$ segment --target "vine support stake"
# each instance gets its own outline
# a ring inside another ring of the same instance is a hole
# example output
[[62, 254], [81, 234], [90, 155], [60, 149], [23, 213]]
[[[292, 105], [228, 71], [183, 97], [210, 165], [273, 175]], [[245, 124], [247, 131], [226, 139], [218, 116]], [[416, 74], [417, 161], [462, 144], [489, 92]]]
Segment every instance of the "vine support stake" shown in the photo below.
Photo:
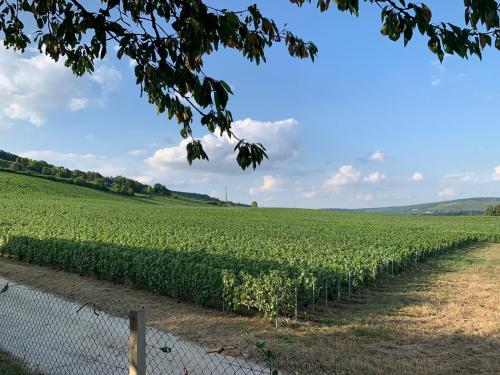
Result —
[[275, 301], [276, 303], [275, 302], [276, 315], [276, 319], [275, 323], [277, 329], [278, 327], [278, 317], [279, 319], [278, 314], [278, 293], [276, 293]]
[[340, 277], [337, 277], [337, 302], [340, 302], [341, 296], [341, 281]]
[[348, 298], [350, 299], [352, 294], [351, 285], [351, 272], [349, 272], [348, 275]]
[[314, 313], [315, 309], [315, 279], [313, 279], [313, 284], [312, 289], [313, 293], [312, 306], [312, 310]]
[[296, 284], [295, 287], [295, 320], [298, 320], [298, 288]]
[[329, 306], [328, 305], [328, 281], [326, 278], [325, 283], [325, 307]]

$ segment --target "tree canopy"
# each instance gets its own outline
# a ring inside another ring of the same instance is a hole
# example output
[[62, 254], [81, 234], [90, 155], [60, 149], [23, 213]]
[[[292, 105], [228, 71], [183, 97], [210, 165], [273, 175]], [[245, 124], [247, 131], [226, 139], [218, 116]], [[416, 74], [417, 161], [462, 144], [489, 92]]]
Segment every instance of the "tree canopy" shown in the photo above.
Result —
[[0, 150], [0, 161], [11, 161], [7, 168], [0, 168], [1, 171], [10, 170], [33, 176], [40, 177], [59, 182], [63, 182], [115, 193], [132, 196], [137, 193], [140, 194], [152, 194], [170, 197], [173, 193], [163, 185], [155, 183], [154, 187], [122, 176], [110, 177], [104, 176], [97, 172], [87, 171], [73, 170], [60, 166], [55, 166], [44, 161], [31, 159], [22, 157]]
[[[141, 94], [145, 93], [150, 103], [155, 105], [158, 113], [166, 113], [169, 119], [175, 118], [180, 126], [180, 135], [191, 140], [187, 145], [187, 158], [189, 163], [196, 159], [209, 160], [201, 142], [193, 136], [192, 128], [195, 118], [212, 133], [224, 134], [236, 140], [237, 162], [241, 168], [258, 167], [267, 156], [264, 145], [238, 138], [231, 128], [233, 117], [228, 107], [229, 96], [233, 94], [231, 88], [224, 80], [210, 76], [204, 69], [204, 57], [225, 48], [237, 50], [245, 58], [258, 64], [266, 61], [266, 50], [277, 43], [285, 43], [291, 57], [314, 60], [319, 50], [313, 42], [306, 41], [285, 27], [278, 27], [278, 21], [266, 17], [255, 4], [243, 9], [215, 8], [203, 0], [103, 0], [99, 3], [74, 0], [0, 0], [0, 34], [6, 47], [24, 51], [33, 42], [40, 51], [55, 60], [64, 59], [65, 64], [78, 76], [93, 72], [95, 61], [103, 58], [111, 51], [110, 44], [117, 44], [117, 58], [127, 56], [137, 62], [134, 72]], [[428, 48], [442, 61], [446, 54], [455, 54], [464, 59], [474, 55], [481, 58], [484, 49], [493, 45], [500, 50], [499, 0], [464, 0], [464, 22], [462, 26], [443, 21], [435, 21], [431, 9], [426, 4], [399, 0], [362, 0], [379, 8], [381, 15], [381, 33], [394, 41], [402, 39], [405, 47], [417, 32], [428, 40]], [[292, 4], [300, 7], [307, 3], [315, 3], [321, 13], [332, 8], [358, 16], [360, 0], [288, 0]]]
[[485, 207], [484, 214], [488, 216], [500, 216], [500, 204], [498, 204], [493, 207], [492, 205], [488, 205]]

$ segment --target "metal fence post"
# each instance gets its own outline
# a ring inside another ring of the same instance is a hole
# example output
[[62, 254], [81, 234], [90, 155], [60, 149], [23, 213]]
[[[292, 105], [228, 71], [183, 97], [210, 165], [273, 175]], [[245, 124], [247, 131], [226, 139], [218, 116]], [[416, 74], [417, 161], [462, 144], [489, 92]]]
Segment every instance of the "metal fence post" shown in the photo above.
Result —
[[143, 309], [134, 311], [130, 311], [129, 317], [130, 319], [129, 352], [129, 375], [146, 375], [146, 342], [145, 333], [146, 329], [145, 322], [145, 310]]

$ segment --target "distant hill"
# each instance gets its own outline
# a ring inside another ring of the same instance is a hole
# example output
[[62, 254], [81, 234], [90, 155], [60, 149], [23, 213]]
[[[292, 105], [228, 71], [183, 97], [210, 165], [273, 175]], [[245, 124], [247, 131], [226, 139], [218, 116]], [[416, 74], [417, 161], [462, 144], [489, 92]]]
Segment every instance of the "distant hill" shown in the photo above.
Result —
[[[139, 198], [140, 200], [152, 199], [158, 202], [165, 198], [168, 201], [174, 200], [181, 201], [186, 204], [206, 204], [218, 206], [222, 206], [227, 203], [206, 194], [173, 191], [160, 184], [156, 184], [152, 186], [122, 176], [110, 177], [101, 175], [97, 172], [89, 171], [71, 170], [61, 166], [55, 166], [40, 160], [27, 159], [0, 149], [0, 171], [19, 174], [46, 179], [56, 182], [81, 186], [102, 191], [123, 195]], [[231, 202], [227, 202], [228, 205], [237, 206], [248, 206], [242, 204]]]
[[362, 209], [347, 210], [341, 209], [331, 209], [329, 210], [342, 211], [353, 211], [375, 213], [396, 214], [419, 215], [482, 215], [486, 206], [490, 205], [494, 206], [500, 203], [500, 198], [490, 197], [479, 197], [477, 198], [471, 198], [437, 202], [413, 205]]

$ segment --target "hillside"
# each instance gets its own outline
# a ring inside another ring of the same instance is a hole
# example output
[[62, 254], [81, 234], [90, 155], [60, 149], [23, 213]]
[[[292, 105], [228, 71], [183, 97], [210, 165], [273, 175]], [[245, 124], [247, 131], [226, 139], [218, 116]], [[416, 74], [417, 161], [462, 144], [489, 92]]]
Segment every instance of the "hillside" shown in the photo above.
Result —
[[15, 195], [21, 195], [28, 199], [35, 197], [42, 199], [63, 199], [68, 202], [72, 201], [87, 202], [96, 202], [126, 204], [132, 204], [136, 203], [150, 205], [187, 206], [204, 207], [212, 205], [206, 201], [190, 197], [172, 194], [170, 197], [149, 195], [139, 195], [131, 196], [113, 193], [71, 184], [58, 182], [36, 176], [30, 176], [10, 171], [4, 171], [0, 170], [0, 204], [3, 199], [8, 199]]
[[[494, 206], [500, 203], [500, 198], [490, 197], [480, 197], [476, 198], [460, 199], [413, 205], [388, 207], [347, 210], [347, 211], [353, 211], [373, 213], [394, 214], [419, 215], [480, 215], [484, 213], [485, 207], [489, 205]], [[337, 211], [346, 211], [346, 210], [331, 209]]]
[[61, 166], [55, 166], [40, 160], [27, 159], [0, 149], [0, 171], [25, 175], [34, 177], [47, 179], [55, 182], [76, 185], [97, 190], [133, 197], [143, 200], [149, 200], [156, 203], [171, 202], [181, 202], [187, 204], [205, 204], [221, 206], [226, 204], [236, 206], [247, 206], [242, 204], [231, 202], [224, 202], [218, 199], [205, 194], [194, 193], [177, 191], [173, 191], [160, 184], [156, 184], [152, 186], [121, 176], [111, 177], [103, 176], [97, 172], [89, 171], [71, 170]]

